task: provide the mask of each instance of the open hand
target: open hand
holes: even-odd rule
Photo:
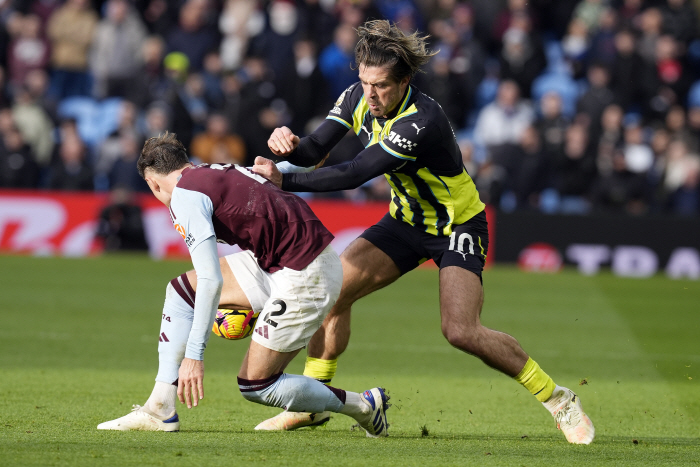
[[[203,361],[184,358],[179,369],[177,395],[181,403],[186,403],[188,408],[198,405],[198,401],[204,398],[203,384],[204,368]]]

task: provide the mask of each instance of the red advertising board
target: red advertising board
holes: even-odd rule
[[[38,255],[83,256],[99,253],[102,249],[101,243],[94,238],[100,211],[110,202],[107,194],[0,190],[0,252],[8,252]],[[310,206],[335,237],[333,247],[340,252],[365,229],[378,221],[388,210],[387,203],[366,203],[360,204],[338,201],[310,201]],[[152,196],[144,194],[136,198],[143,210],[144,227],[151,255],[155,258],[174,257],[189,257],[185,243],[172,225],[168,210]],[[221,246],[220,254],[236,251],[236,247]],[[492,233],[488,260],[493,260],[494,238]],[[494,224],[490,209],[488,213],[490,230]]]

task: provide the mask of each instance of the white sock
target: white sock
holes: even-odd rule
[[[566,392],[566,388],[561,387],[556,385],[554,390],[552,394],[548,400],[542,403],[552,414],[557,410],[568,397],[568,393]]]
[[[174,287],[169,283],[166,289],[166,296],[163,308],[158,350],[159,354],[159,367],[156,381],[171,384],[177,380],[180,365],[184,357],[188,338],[191,330],[194,313],[194,309],[180,297]]]
[[[346,400],[344,406],[340,409],[340,413],[347,415],[358,421],[366,419],[371,414],[371,408],[367,403],[363,401],[362,396],[358,393],[346,391]]]
[[[147,409],[155,415],[163,419],[169,418],[174,414],[176,405],[177,387],[175,385],[162,382],[156,382],[152,392],[144,406]]]

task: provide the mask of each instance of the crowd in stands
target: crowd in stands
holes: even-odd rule
[[[465,165],[486,202],[506,211],[521,209],[577,214],[599,211],[630,214],[661,213],[700,216],[700,0],[85,0],[0,0],[0,187],[63,190],[108,190],[149,191],[134,169],[143,140],[168,130],[177,134],[197,162],[251,164],[257,155],[272,157],[265,142],[273,129],[284,124],[301,136],[310,133],[325,116],[340,93],[357,79],[353,55],[357,26],[372,18],[386,18],[408,32],[419,30],[430,35],[431,48],[439,51],[413,83],[441,104],[458,137]],[[389,199],[389,187],[381,177],[356,190],[328,195],[357,201]],[[348,160],[363,148],[350,136],[331,152],[328,164]]]

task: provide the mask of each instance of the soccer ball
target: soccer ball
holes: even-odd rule
[[[225,339],[236,340],[248,337],[252,334],[255,325],[259,314],[251,310],[241,310],[219,309],[218,308],[213,326],[213,332],[217,335]]]

